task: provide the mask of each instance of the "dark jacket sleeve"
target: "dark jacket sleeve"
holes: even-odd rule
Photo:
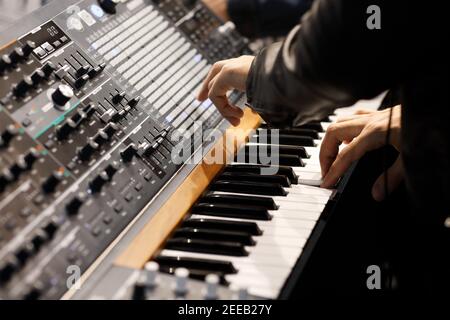
[[[228,11],[230,18],[235,24],[239,32],[245,36],[252,38],[274,36],[285,36],[294,26],[298,24],[304,13],[310,9],[313,0],[228,0]]]
[[[302,18],[302,23],[294,28],[283,43],[277,43],[262,50],[256,57],[251,68],[247,83],[248,102],[266,121],[275,125],[298,125],[308,121],[321,119],[336,108],[350,105],[361,99],[371,98],[398,83],[401,78],[406,78],[409,72],[417,72],[419,67],[415,62],[420,60],[421,53],[426,45],[426,39],[422,39],[420,34],[412,32],[411,28],[418,23],[414,21],[415,11],[411,2],[386,0],[373,1],[317,0],[310,11]],[[381,8],[381,29],[368,29],[367,24],[368,15],[367,8],[374,4]]]

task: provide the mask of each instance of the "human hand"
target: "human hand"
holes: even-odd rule
[[[337,182],[339,178],[343,175],[353,162],[359,159],[367,152],[381,147],[385,145],[388,126],[390,110],[386,110],[373,112],[360,112],[354,115],[341,118],[334,124],[329,127],[322,142],[320,153],[320,160],[323,178],[322,187],[328,188],[334,186]],[[401,106],[395,106],[392,111],[390,138],[389,143],[400,151],[401,139],[400,135],[401,129]],[[401,157],[399,157],[393,165],[387,170],[388,178],[388,192],[392,192],[400,183],[403,179],[403,167]],[[376,201],[382,201],[385,197],[384,183],[385,178],[383,173],[376,181],[372,189],[372,195]],[[343,150],[339,152],[339,146],[343,143],[349,144]]]
[[[224,21],[229,21],[230,19],[228,13],[228,4],[227,0],[202,0],[205,5],[215,14]]]
[[[236,89],[242,92],[246,91],[246,83],[249,71],[254,58],[253,56],[242,56],[238,58],[220,61],[214,64],[204,81],[197,98],[199,101],[203,101],[209,98],[214,104],[222,115],[233,125],[238,126],[243,115],[243,111],[238,107],[230,104],[227,94],[231,90]]]

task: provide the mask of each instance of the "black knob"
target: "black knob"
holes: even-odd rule
[[[75,127],[78,127],[81,123],[86,117],[85,113],[81,110],[79,110],[73,114],[70,119],[74,123]]]
[[[124,162],[131,162],[133,158],[137,153],[138,149],[134,143],[131,143],[124,149],[120,152],[120,154]]]
[[[42,229],[47,235],[49,239],[52,239],[59,228],[60,224],[57,219],[54,218],[47,222],[47,223]]]
[[[99,147],[99,144],[95,142],[91,137],[88,142],[84,147],[80,148],[78,152],[78,156],[81,161],[86,161],[90,159],[90,158],[93,154]]]
[[[59,141],[61,141],[67,139],[70,134],[76,127],[77,126],[75,122],[71,119],[67,119],[63,124],[58,126],[56,129],[56,136]]]
[[[42,246],[44,244],[49,240],[49,238],[47,234],[44,230],[40,229],[35,232],[33,237],[31,241],[35,249],[35,251],[39,251],[39,250]]]
[[[103,132],[105,132],[109,138],[113,137],[113,136],[119,129],[118,125],[114,123],[109,123],[103,128]]]
[[[11,124],[6,128],[0,136],[0,148],[4,147],[8,147],[11,141],[18,133],[18,128],[16,128],[16,126]]]
[[[121,92],[117,94],[112,98],[112,102],[115,104],[118,104],[125,98],[126,94],[125,92]]]
[[[81,192],[80,192],[71,200],[66,204],[66,211],[67,215],[72,216],[76,215],[79,211],[82,206],[86,200],[87,199],[87,195],[85,193]]]
[[[115,161],[111,163],[105,168],[105,171],[111,181],[112,178],[115,174],[120,168],[120,163]]]
[[[102,9],[106,12],[110,14],[115,14],[116,12],[116,7],[119,1],[120,0],[100,0],[98,1]]]
[[[87,118],[90,118],[95,112],[98,108],[95,104],[91,102],[92,103],[90,103],[82,109],[85,114]]]
[[[79,77],[80,77],[87,74],[89,72],[90,68],[90,66],[88,65],[84,65],[86,66],[82,66],[76,70],[76,76]]]
[[[14,274],[19,268],[20,267],[20,263],[15,256],[9,256],[9,257],[4,260],[4,261],[0,262],[0,283],[5,283],[9,281]]]
[[[109,140],[109,136],[102,130],[104,129],[99,129],[96,135],[95,135],[93,139],[98,145],[102,145]]]
[[[133,108],[137,106],[141,99],[141,98],[142,97],[138,96],[134,98],[129,101],[128,105]]]
[[[31,169],[36,160],[40,158],[40,154],[38,150],[32,147],[24,157],[24,161],[27,169]]]
[[[44,292],[44,285],[41,283],[34,283],[29,290],[23,295],[22,299],[25,300],[32,301],[37,300],[41,297]]]
[[[17,97],[23,97],[27,94],[28,90],[32,88],[34,85],[32,78],[29,76],[25,76],[19,83],[13,86],[13,94]]]
[[[45,193],[49,194],[54,192],[59,184],[63,179],[63,173],[59,172],[60,171],[55,171],[46,179],[42,185],[42,188]]]
[[[44,71],[40,70],[42,69],[37,69],[36,72],[35,70],[31,76],[31,77],[33,84],[35,87],[39,85],[46,77]]]
[[[22,50],[23,52],[25,57],[29,57],[29,55],[34,51],[32,50],[36,49],[36,44],[32,41],[28,40],[24,46],[23,45]]]
[[[106,171],[103,171],[91,181],[89,185],[90,186],[90,190],[94,193],[100,192],[103,187],[109,180],[110,179]]]
[[[49,61],[42,67],[42,71],[44,72],[46,78],[48,78],[55,72],[56,68],[56,66],[50,61]]]
[[[9,55],[10,60],[11,58],[12,64],[17,64],[21,62],[25,59],[25,55],[22,49],[23,48],[20,48],[16,47]]]
[[[5,72],[7,70],[12,67],[12,62],[9,56],[7,55],[2,55],[0,58],[0,74]]]
[[[89,80],[89,76],[86,74],[82,76],[77,79],[74,84],[76,85],[74,86],[78,89],[82,88],[88,81]]]
[[[56,106],[62,107],[66,105],[74,95],[73,91],[69,86],[65,85],[59,85],[52,95],[52,99]]]
[[[13,174],[11,173],[10,169],[6,168],[4,169],[3,169],[0,175],[0,191],[4,191],[4,190],[7,186],[9,184],[15,180],[15,178]]]
[[[25,265],[29,258],[31,258],[35,252],[35,249],[34,245],[30,242],[29,242],[19,249],[17,251],[15,255],[18,260],[21,264],[21,265]]]

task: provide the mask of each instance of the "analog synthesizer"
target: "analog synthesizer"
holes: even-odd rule
[[[199,2],[180,0],[82,0],[53,1],[0,34],[0,299],[138,298],[142,293],[138,271],[112,267],[118,255],[166,201],[168,196],[194,168],[180,152],[181,161],[174,162],[171,155],[177,143],[187,144],[196,151],[198,132],[227,126],[210,101],[199,103],[194,96],[214,61],[250,53],[247,41],[236,32],[232,23],[224,24]],[[160,283],[168,283],[153,294],[155,298],[172,298],[172,276],[159,274],[154,263],[147,263],[147,284],[157,277]],[[201,283],[186,279],[185,269],[179,269],[176,284],[180,293],[186,285],[201,287]],[[214,298],[217,279],[210,275],[206,294]],[[193,132],[190,139],[174,141],[174,131]],[[237,105],[244,105],[244,97],[234,91],[230,97]],[[231,298],[234,293],[221,286],[221,297]],[[105,274],[117,281],[100,281]],[[246,293],[237,291],[241,298],[247,297]]]

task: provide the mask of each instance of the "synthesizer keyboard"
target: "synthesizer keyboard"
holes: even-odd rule
[[[345,184],[345,180],[333,191],[318,188],[320,181],[318,152],[323,134],[333,117],[295,129],[280,129],[280,141],[275,143],[279,152],[279,174],[271,176],[259,174],[259,159],[236,157],[236,152],[244,149],[250,156],[261,147],[266,127],[258,116],[247,108],[240,128],[231,128],[209,101],[201,103],[194,98],[202,81],[214,61],[251,53],[247,41],[236,32],[232,23],[223,23],[198,1],[174,0],[62,0],[53,2],[0,34],[0,299],[222,299],[285,298],[314,245],[328,214]],[[233,163],[216,164],[206,161],[221,141],[212,138],[216,132],[232,134],[237,144],[220,148]],[[245,96],[233,91],[229,98],[244,109]]]

